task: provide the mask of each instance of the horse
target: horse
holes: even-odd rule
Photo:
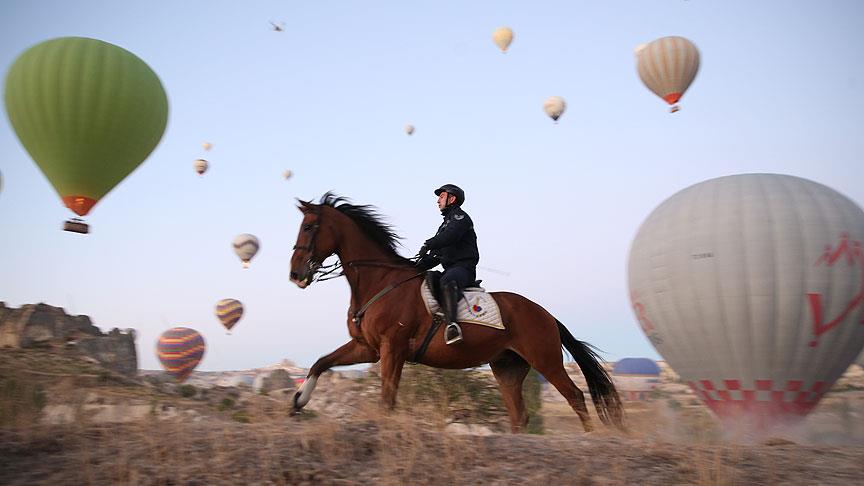
[[[317,204],[299,200],[298,208],[303,216],[291,259],[290,280],[303,290],[317,280],[345,276],[350,286],[351,294],[347,323],[350,340],[339,348],[317,360],[293,398],[290,413],[295,415],[308,403],[320,375],[335,366],[380,362],[381,400],[387,410],[394,409],[402,369],[406,362],[417,356],[418,345],[433,326],[433,319],[423,303],[420,290],[425,272],[415,267],[413,260],[401,256],[396,249],[399,237],[374,206],[350,204],[348,199],[326,192]],[[590,345],[575,338],[563,324],[538,304],[516,293],[492,292],[506,326],[504,330],[469,324],[462,324],[463,342],[446,346],[443,326],[439,326],[416,363],[438,368],[463,369],[489,364],[500,389],[513,433],[523,432],[529,420],[522,394],[523,382],[532,367],[558,390],[578,416],[586,433],[594,430],[583,393],[568,376],[563,364],[562,347],[570,353],[585,377],[597,414],[603,423],[624,430],[622,405],[615,386]],[[324,266],[323,262],[335,253],[339,263]]]

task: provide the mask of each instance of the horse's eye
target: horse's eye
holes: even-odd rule
[[[310,231],[313,227],[313,225],[311,224],[307,224],[303,226],[303,230],[306,231]]]

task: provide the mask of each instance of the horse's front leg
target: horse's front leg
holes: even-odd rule
[[[395,406],[398,387],[402,372],[407,356],[405,352],[406,347],[396,346],[385,340],[381,346],[381,364],[380,369],[382,384],[382,400],[384,407],[388,410],[392,410]]]
[[[334,366],[351,365],[361,363],[370,363],[378,360],[378,355],[376,351],[367,345],[351,340],[331,353],[318,359],[310,369],[306,379],[300,389],[295,393],[291,411],[291,415],[295,414],[307,404],[316,385],[318,377],[324,372]]]

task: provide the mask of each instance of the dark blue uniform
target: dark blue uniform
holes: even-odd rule
[[[430,256],[424,257],[422,267],[431,268],[440,263],[444,269],[441,283],[444,287],[448,281],[455,281],[460,290],[476,279],[476,267],[479,261],[479,253],[477,245],[477,238],[470,216],[458,206],[448,206],[442,212],[444,219],[435,236],[427,240],[424,245],[430,252]]]

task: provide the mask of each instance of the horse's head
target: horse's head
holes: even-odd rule
[[[303,214],[302,220],[291,260],[290,280],[301,288],[305,288],[312,283],[313,278],[325,259],[336,252],[337,248],[336,233],[333,218],[326,220],[322,217],[332,208],[322,205],[318,205],[308,202],[300,201],[298,208]]]

